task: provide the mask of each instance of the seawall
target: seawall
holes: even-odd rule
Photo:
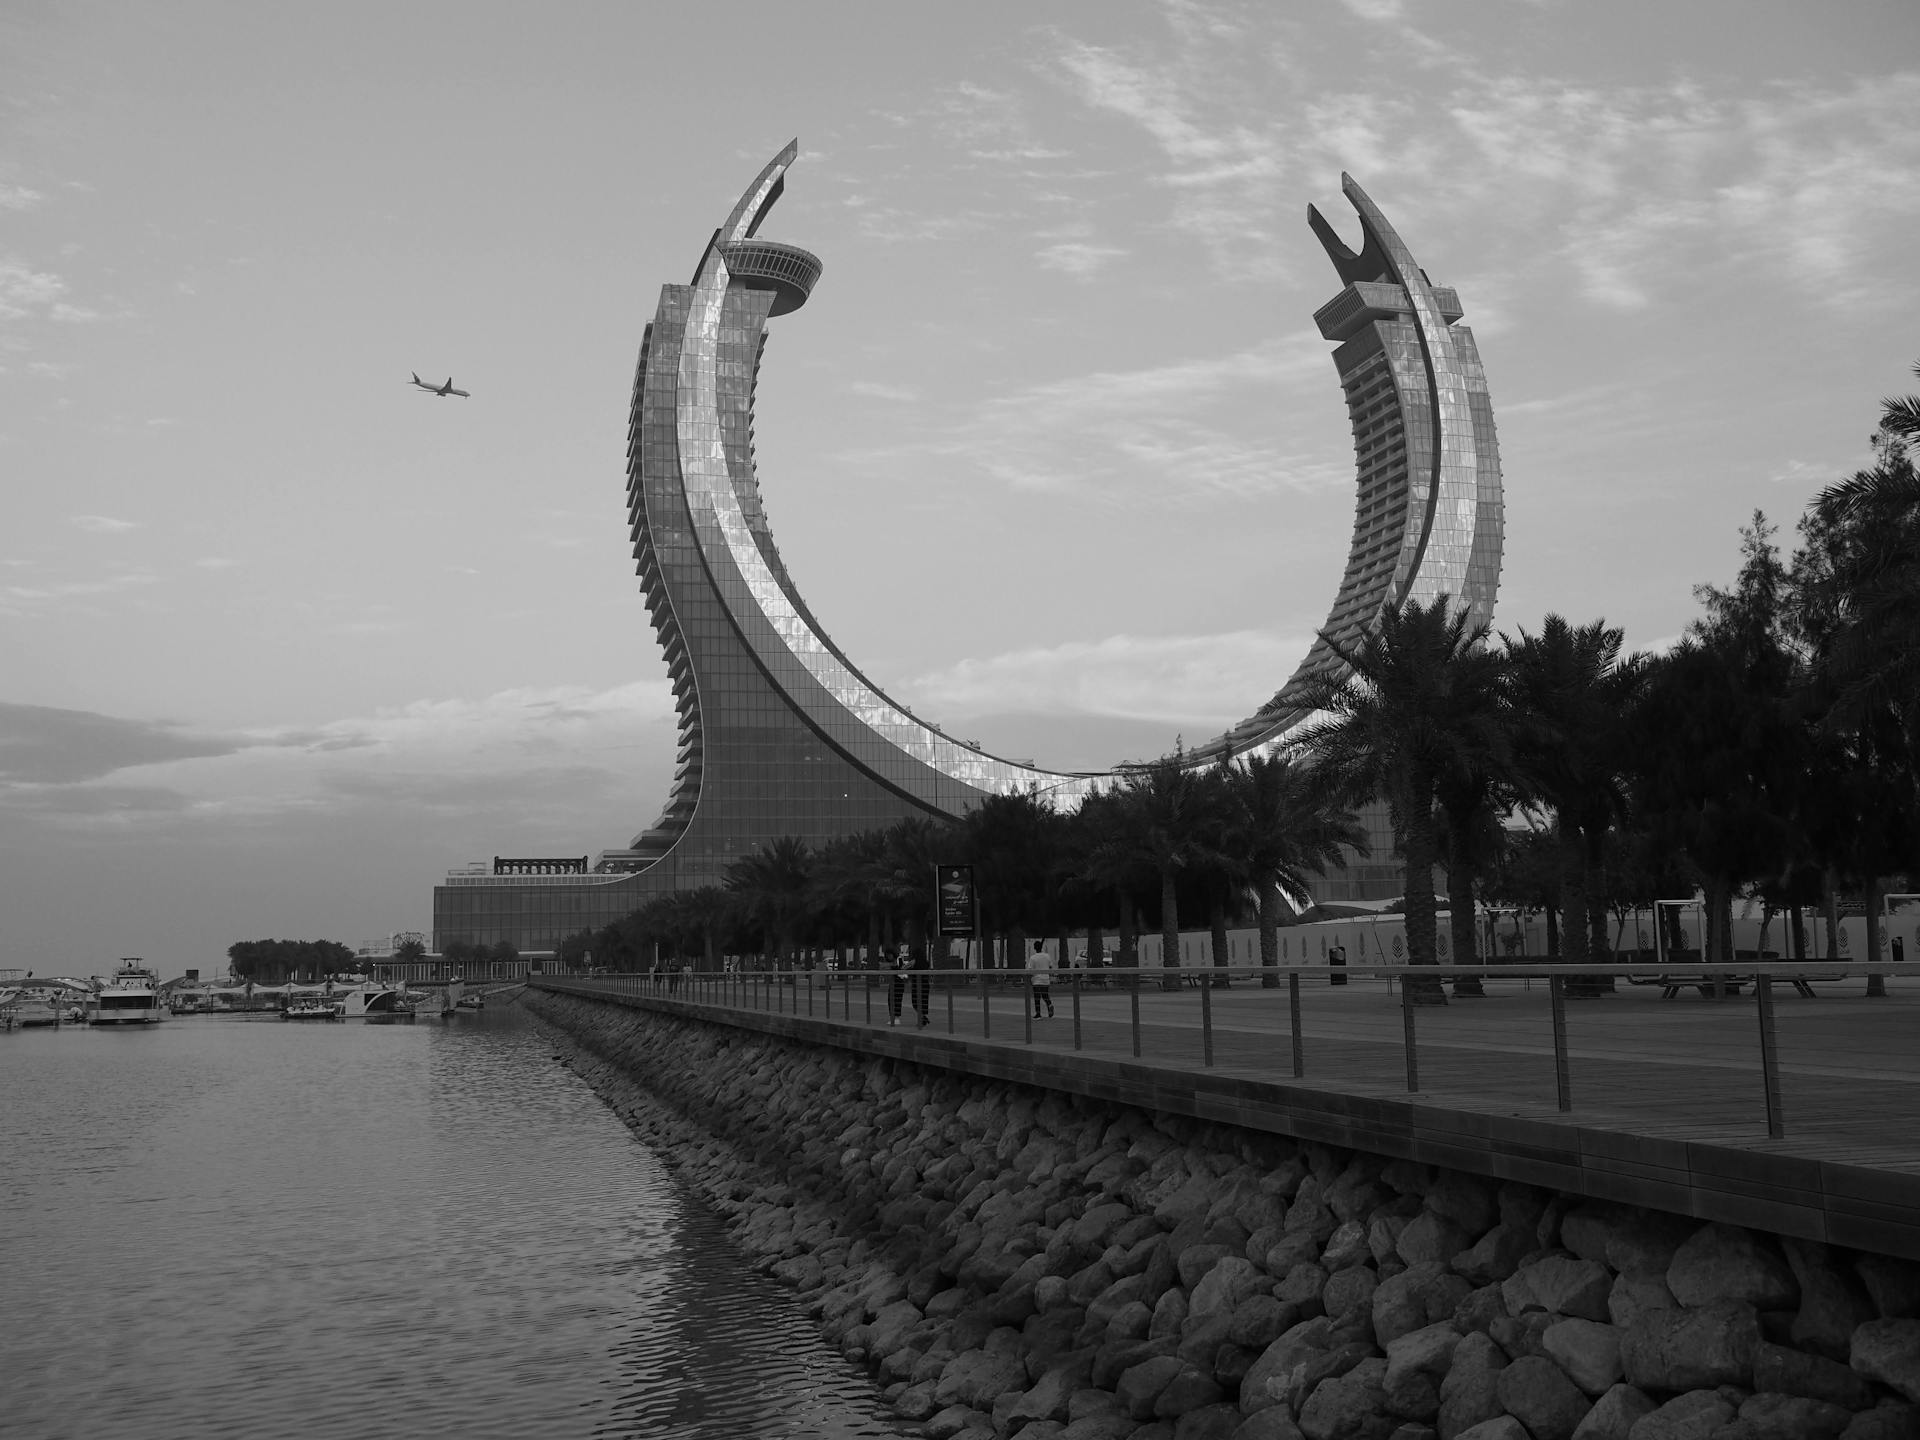
[[[740,1242],[805,1296],[829,1338],[873,1369],[897,1411],[938,1437],[1098,1440],[1627,1440],[1920,1439],[1920,1266],[1905,1261],[1601,1202],[1325,1144],[558,994],[530,993],[525,1002],[575,1040],[574,1067],[730,1221]]]

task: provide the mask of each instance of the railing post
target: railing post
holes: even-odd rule
[[[948,1030],[950,1035],[956,1033],[955,1006],[955,993],[956,987],[950,977],[946,985],[947,1011]]]
[[[1782,1138],[1784,1134],[1784,1119],[1780,1086],[1770,974],[1763,973],[1756,976],[1756,994],[1768,1134],[1772,1138]]]
[[[1023,976],[1022,985],[1024,1000],[1023,1008],[1024,1026],[1024,1043],[1030,1046],[1033,1042],[1034,998],[1034,991],[1031,972]]]
[[[1072,992],[1073,1047],[1076,1052],[1082,1049],[1081,1014],[1081,1000],[1080,973],[1076,970],[1070,973]]]
[[[1209,972],[1202,972],[1200,979],[1200,986],[1202,1017],[1203,1051],[1203,1063],[1206,1068],[1213,1068],[1214,1062],[1211,993],[1213,986],[1213,975]]]
[[[1130,991],[1131,1033],[1131,1049],[1134,1058],[1141,1058],[1141,1035],[1139,994],[1137,983]]]
[[[813,973],[810,969],[804,972],[796,972],[796,987],[799,983],[799,974],[804,973],[806,981],[807,1001],[807,1014],[810,1019],[814,1017],[814,996]]]
[[[1419,1089],[1416,1028],[1411,986],[1407,984],[1403,977],[1400,987],[1403,1017],[1403,1040],[1405,1052],[1406,1085],[1409,1093],[1417,1093]]]
[[[1292,1055],[1292,1073],[1295,1078],[1304,1078],[1304,1065],[1301,996],[1301,978],[1298,970],[1290,970],[1288,976]]]
[[[1564,977],[1556,973],[1549,978],[1557,1108],[1563,1113],[1571,1110],[1570,1066],[1568,1052]]]
[[[990,1039],[991,1035],[990,1000],[988,971],[983,967],[981,974],[981,986],[983,1025],[983,1039]]]

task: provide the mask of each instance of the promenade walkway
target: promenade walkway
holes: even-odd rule
[[[1485,998],[1408,1009],[1389,972],[1356,971],[1347,987],[1328,986],[1324,971],[1302,973],[1296,1050],[1294,996],[1238,969],[1227,988],[1160,990],[1150,969],[1135,992],[1109,984],[1079,989],[1064,977],[1054,986],[1055,1018],[1030,1021],[1024,980],[937,972],[925,1029],[908,1006],[902,1027],[887,1026],[887,976],[685,977],[672,993],[647,977],[536,982],[830,1044],[1442,1164],[1561,1189],[1920,1258],[1920,977],[1892,974],[1886,999],[1866,999],[1864,975],[1816,983],[1811,1000],[1780,979],[1772,985],[1774,1134],[1770,1134],[1758,1003],[1751,992],[1722,999],[1628,983],[1599,1000],[1563,1000],[1564,1041],[1556,1055],[1553,993],[1547,980],[1491,973]]]

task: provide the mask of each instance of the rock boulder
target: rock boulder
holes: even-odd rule
[[[1757,1310],[1793,1309],[1799,1301],[1799,1288],[1792,1271],[1775,1243],[1741,1227],[1714,1223],[1702,1226],[1676,1250],[1665,1276],[1669,1290],[1680,1304],[1694,1308],[1729,1301],[1748,1305]]]

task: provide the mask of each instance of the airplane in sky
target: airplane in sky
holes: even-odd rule
[[[444,397],[449,395],[470,398],[470,392],[454,388],[451,375],[443,386],[434,386],[421,380],[417,373],[412,373],[411,384],[431,394]]]

